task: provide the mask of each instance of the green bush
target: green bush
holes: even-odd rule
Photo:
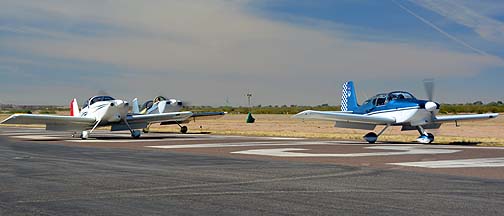
[[[251,111],[255,114],[295,114],[305,110],[333,111],[340,111],[340,106],[330,106],[326,104],[321,105],[313,106],[284,105],[264,105],[260,106],[252,107]],[[484,105],[478,103],[474,104],[442,104],[440,109],[440,113],[445,114],[470,113],[504,113],[504,106],[502,103],[495,102]],[[245,114],[249,112],[249,107],[231,107],[227,106],[223,107],[199,106],[187,107],[186,110],[197,112],[221,112],[219,111],[227,112],[231,114]]]
[[[14,110],[10,110],[9,113],[12,114],[21,113],[28,114],[32,114],[32,111],[30,110],[20,109],[16,109]]]
[[[43,110],[38,113],[42,114],[56,114],[56,111],[54,110]]]

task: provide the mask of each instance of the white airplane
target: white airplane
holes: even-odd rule
[[[94,96],[85,102],[80,112],[76,99],[73,99],[70,105],[70,116],[47,115],[37,114],[15,114],[4,120],[0,124],[46,124],[46,130],[65,131],[73,131],[75,136],[78,131],[82,139],[87,139],[92,132],[98,127],[103,126],[111,126],[111,131],[130,130],[132,138],[139,138],[142,131],[134,129],[142,129],[155,122],[172,121],[183,121],[191,117],[194,113],[190,112],[175,112],[140,115],[132,115],[128,113],[129,107],[129,102],[122,100],[117,100],[109,96]]]
[[[445,122],[456,122],[470,120],[480,120],[496,118],[498,113],[460,115],[452,115],[436,116],[440,108],[440,104],[432,101],[433,89],[433,81],[425,82],[428,98],[428,100],[418,100],[412,94],[402,91],[395,91],[384,94],[379,94],[365,101],[362,105],[358,105],[354,87],[352,80],[343,84],[341,111],[321,111],[305,110],[293,116],[294,118],[326,120],[335,122],[335,127],[344,128],[370,130],[374,130],[377,125],[382,125],[386,126],[377,134],[371,131],[363,137],[368,143],[375,143],[380,135],[390,126],[402,126],[402,130],[418,130],[421,136],[416,139],[421,143],[430,143],[434,141],[434,135],[425,131],[425,129],[437,129]]]
[[[132,108],[133,114],[137,115],[154,114],[176,112],[180,112],[185,105],[185,103],[180,100],[174,99],[168,99],[162,96],[157,96],[153,100],[149,100],[144,103],[140,109],[137,97],[131,102],[133,103]],[[163,125],[179,125],[181,133],[187,133],[188,129],[187,126],[180,125],[188,123],[192,120],[194,121],[204,119],[215,119],[223,117],[227,113],[223,112],[193,112],[191,116],[183,121],[175,120],[168,120],[160,122],[154,122]],[[146,128],[142,130],[147,133],[151,124],[148,124]]]

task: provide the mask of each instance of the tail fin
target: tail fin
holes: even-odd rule
[[[79,116],[80,113],[76,99],[75,98],[71,101],[70,106],[70,116]]]
[[[132,104],[133,102],[132,106],[132,110],[133,114],[140,114],[139,106],[138,101],[138,100],[136,97],[134,100],[133,98]]]
[[[353,81],[349,81],[343,84],[341,103],[341,110],[344,111],[355,111],[358,109],[359,105],[358,106],[355,90],[353,83]]]

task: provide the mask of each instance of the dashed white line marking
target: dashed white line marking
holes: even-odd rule
[[[478,167],[476,168],[504,167],[504,157],[499,158],[484,158],[470,159],[450,160],[430,161],[412,162],[392,163],[388,163],[391,165],[408,166],[412,167],[433,168],[473,168]]]

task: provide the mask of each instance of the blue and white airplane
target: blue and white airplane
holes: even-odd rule
[[[402,126],[402,131],[411,130],[418,130],[420,135],[416,140],[421,143],[430,143],[434,141],[434,135],[425,131],[425,129],[437,129],[445,122],[456,122],[470,120],[479,120],[496,118],[498,113],[460,115],[452,115],[436,116],[440,108],[440,104],[432,101],[433,82],[426,82],[426,88],[429,100],[420,100],[415,98],[412,94],[402,91],[394,91],[389,93],[379,94],[367,100],[361,105],[358,104],[354,86],[352,80],[343,84],[341,111],[321,111],[305,110],[293,116],[294,118],[309,119],[327,120],[335,122],[335,127],[344,128],[370,130],[374,130],[377,125],[384,125],[385,127],[377,134],[374,132],[370,132],[363,137],[368,143],[375,143],[380,135],[390,126]]]

